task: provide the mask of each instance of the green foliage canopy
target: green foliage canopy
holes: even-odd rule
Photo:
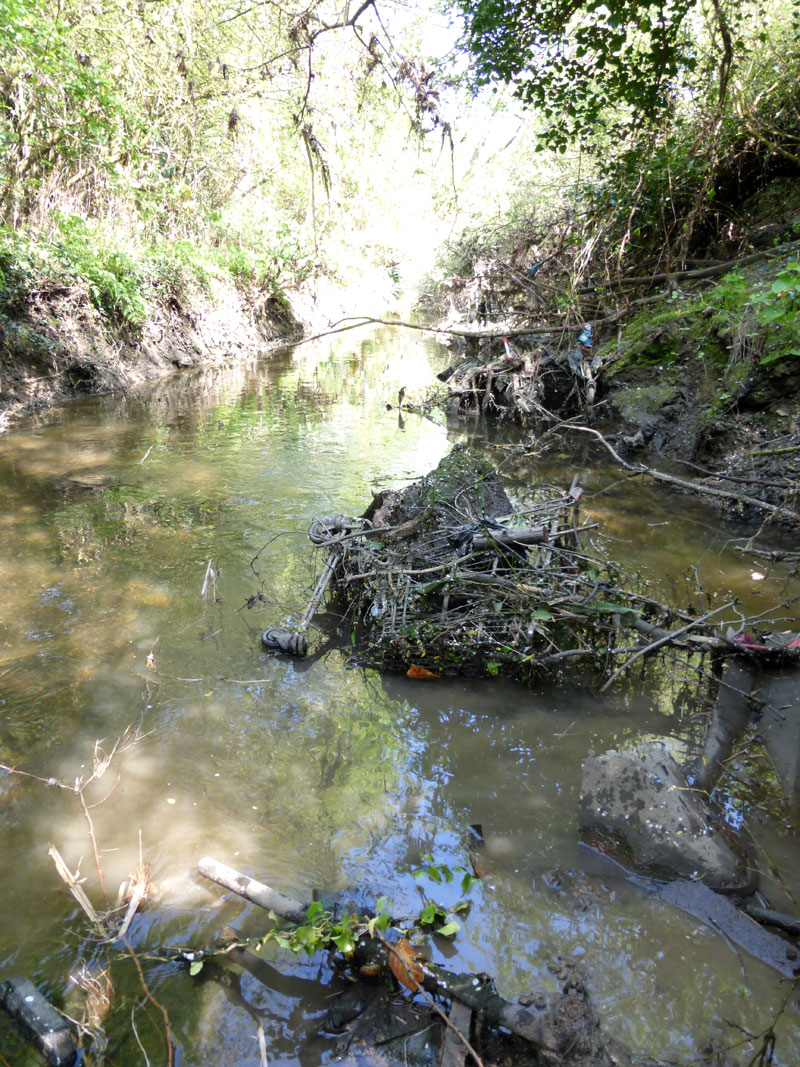
[[[498,81],[513,84],[517,97],[540,110],[547,122],[541,146],[564,150],[567,144],[594,131],[596,125],[619,130],[655,118],[666,108],[683,75],[694,70],[698,62],[695,44],[688,29],[688,16],[699,0],[455,0],[465,19],[464,44],[474,59],[476,84],[483,85]]]
[[[24,0],[0,0],[0,121],[0,168],[5,180],[0,202],[3,212],[13,218],[19,210],[22,182],[29,181],[28,194],[32,193],[45,174],[66,163],[75,164],[87,145],[93,150],[103,146],[107,151],[116,133],[122,105],[102,67],[96,66],[88,56],[72,46],[68,38],[69,28],[58,14],[45,24],[40,9]]]

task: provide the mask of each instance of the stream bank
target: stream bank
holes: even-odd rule
[[[754,525],[767,519],[792,528],[797,526],[796,489],[800,473],[800,251],[796,242],[705,270],[618,280],[618,284],[575,286],[574,280],[564,279],[565,292],[575,303],[564,313],[553,307],[532,313],[530,289],[514,271],[501,301],[483,297],[476,307],[466,301],[446,322],[456,333],[453,365],[439,377],[448,384],[447,412],[458,417],[487,417],[516,422],[532,429],[531,447],[541,440],[542,426],[577,423],[599,430],[626,461],[667,469],[675,479],[693,480],[698,491],[709,491],[729,519]]]
[[[208,277],[206,284],[158,294],[140,327],[98,310],[85,288],[46,282],[0,300],[0,433],[12,417],[39,411],[74,397],[113,392],[125,392],[141,384],[191,367],[219,367],[242,362],[324,327],[348,313],[349,292],[327,277],[314,278],[290,290],[267,293],[254,286],[235,286],[231,280]],[[375,283],[367,297],[381,307],[393,299],[392,285]]]

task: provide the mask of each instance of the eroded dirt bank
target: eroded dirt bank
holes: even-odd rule
[[[709,280],[682,279],[682,287],[629,304],[616,295],[617,311],[598,320],[589,307],[577,306],[569,319],[558,321],[553,310],[536,318],[522,306],[521,290],[486,320],[485,308],[462,307],[451,370],[445,373],[448,411],[462,418],[489,418],[514,421],[531,427],[532,443],[541,444],[543,427],[570,432],[577,427],[600,432],[628,468],[657,467],[673,476],[673,487],[681,491],[680,480],[692,480],[734,520],[757,524],[766,521],[785,527],[800,527],[797,498],[800,481],[800,334],[798,248],[795,244]]]
[[[346,293],[324,282],[286,296],[253,295],[216,280],[207,291],[166,295],[151,307],[150,313],[141,328],[117,324],[99,312],[84,293],[66,290],[58,293],[29,293],[24,301],[0,314],[0,430],[14,417],[45,408],[75,396],[130,389],[141,383],[201,364],[221,365],[262,354],[280,344],[295,340],[345,314]]]

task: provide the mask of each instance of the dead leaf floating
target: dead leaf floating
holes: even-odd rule
[[[416,991],[418,985],[422,984],[424,977],[424,972],[420,962],[425,962],[425,958],[406,938],[402,938],[396,945],[392,946],[389,956],[389,965],[392,973],[399,983],[409,990]]]
[[[416,665],[412,665],[408,669],[406,673],[409,678],[422,679],[437,679],[441,677],[440,675],[425,668]]]

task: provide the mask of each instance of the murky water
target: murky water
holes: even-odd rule
[[[605,1030],[640,1052],[687,1063],[712,1041],[732,1047],[727,1063],[748,1062],[759,1042],[747,1044],[744,1029],[759,1035],[781,1011],[776,1062],[800,1062],[797,996],[772,972],[698,922],[623,882],[578,848],[576,810],[582,757],[645,737],[664,737],[680,753],[700,735],[700,709],[668,670],[603,699],[563,681],[531,692],[496,680],[420,683],[350,667],[345,633],[326,615],[304,663],[268,655],[260,647],[260,631],[302,612],[316,571],[305,529],[314,516],[362,511],[372,491],[425,474],[459,438],[478,437],[519,493],[537,477],[568,484],[576,470],[587,488],[587,513],[603,525],[609,551],[677,601],[733,591],[752,612],[798,592],[797,580],[777,566],[768,571],[725,545],[732,532],[700,503],[625,481],[588,451],[512,462],[502,432],[439,424],[385,410],[401,385],[420,392],[447,355],[416,337],[384,331],[359,341],[352,334],[250,366],[183,377],[126,398],[95,398],[28,422],[0,437],[0,688],[0,759],[42,779],[0,774],[0,976],[28,975],[60,1003],[72,1003],[69,976],[96,948],[47,851],[55,843],[98,907],[103,903],[80,797],[46,782],[90,775],[96,741],[108,753],[129,725],[144,733],[87,792],[108,896],[144,857],[162,896],[133,921],[129,938],[144,961],[149,988],[168,1012],[182,1065],[259,1065],[254,1017],[218,985],[156,960],[166,946],[210,945],[227,924],[256,937],[264,916],[214,890],[193,872],[207,853],[304,900],[315,887],[391,897],[395,914],[417,913],[421,890],[448,907],[458,900],[458,888],[412,877],[422,854],[467,867],[470,823],[485,829],[488,882],[471,890],[472,909],[453,945],[432,940],[430,954],[454,969],[488,971],[510,999],[548,983],[547,962],[570,953],[583,960]],[[326,1003],[325,988],[268,989],[245,974],[240,991],[264,1020],[270,1064],[322,1064],[334,1056],[332,1041],[313,1036]],[[133,965],[121,947],[112,975],[116,990],[106,1063],[125,1065],[165,1062],[158,1010],[145,1000]],[[754,829],[800,908],[800,851],[794,827],[798,811],[789,804]],[[328,980],[325,960],[297,958],[270,946],[264,955],[287,976]],[[5,1018],[0,1016],[0,1048],[7,1064],[37,1063]],[[209,560],[217,572],[215,602],[200,597]],[[553,888],[552,869],[560,868],[564,889]]]

